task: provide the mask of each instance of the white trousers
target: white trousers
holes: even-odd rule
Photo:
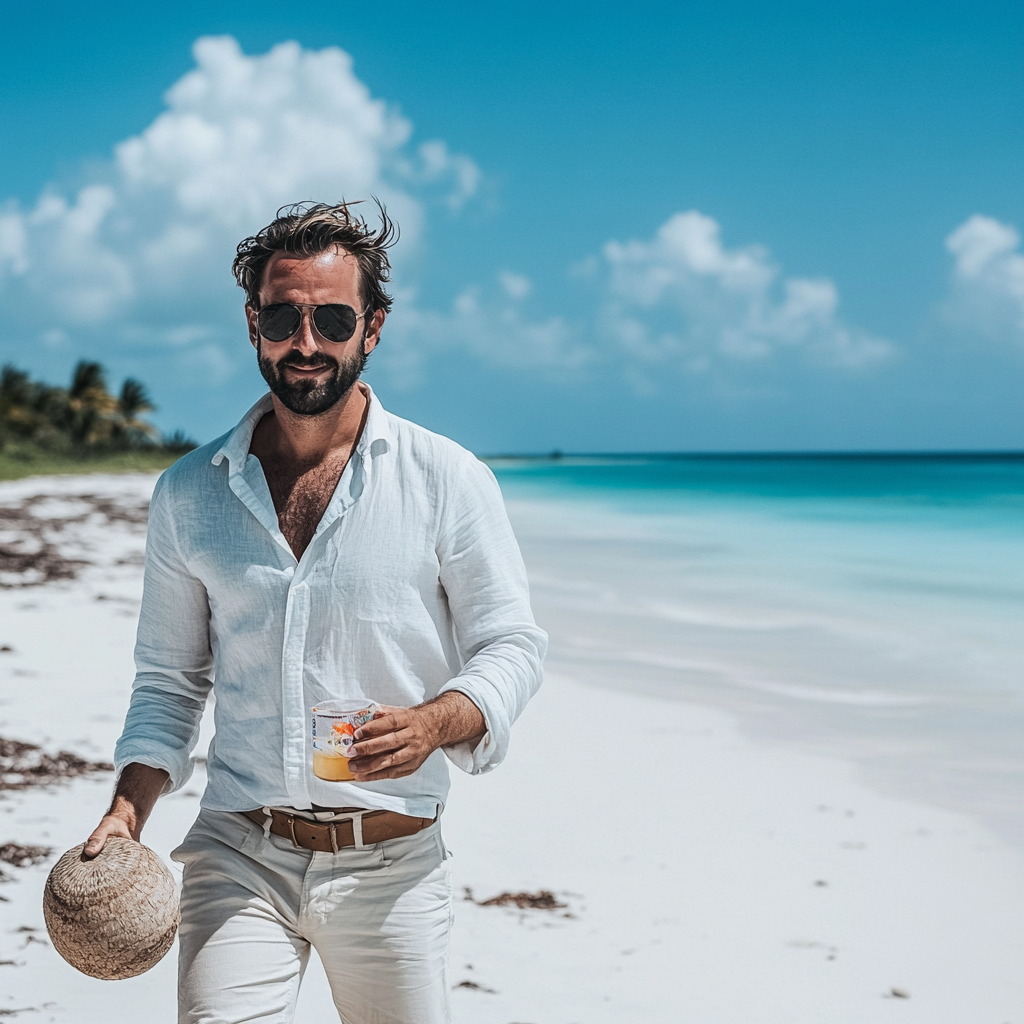
[[[237,1024],[244,1021],[291,1023],[301,978],[313,945],[322,960],[340,1018],[346,1024],[447,1024],[450,1020],[448,962],[448,942],[453,912],[449,858],[436,823],[418,834],[359,849],[345,848],[334,854],[297,849],[288,840],[270,835],[242,814],[202,811],[181,846],[170,855],[184,867],[179,936],[179,1024]]]

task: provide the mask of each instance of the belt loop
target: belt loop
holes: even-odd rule
[[[332,848],[334,855],[338,855],[339,849],[337,839],[337,828],[336,823],[332,822],[329,825],[329,834]]]
[[[288,818],[291,840],[294,847],[299,847],[296,837],[295,828],[295,819],[294,815],[290,815]]]
[[[355,849],[360,850],[366,849],[363,839],[363,831],[362,827],[364,811],[360,811],[353,814],[352,819],[353,836]]]
[[[262,827],[263,827],[264,839],[268,841],[271,834],[271,828],[273,821],[273,815],[269,806],[264,806],[261,810],[265,816],[265,820]]]

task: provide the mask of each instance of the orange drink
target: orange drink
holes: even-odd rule
[[[316,777],[326,781],[349,781],[355,779],[350,769],[348,753],[354,742],[354,731],[373,718],[379,706],[372,701],[360,700],[333,700],[320,703],[312,708],[312,726],[313,772]]]

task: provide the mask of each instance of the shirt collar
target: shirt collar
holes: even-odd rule
[[[261,397],[245,414],[212,458],[212,464],[218,466],[227,458],[230,473],[240,472],[245,465],[249,452],[253,433],[259,420],[273,408],[272,395],[268,392]],[[363,431],[354,453],[362,457],[372,457],[390,450],[394,443],[388,415],[368,384],[360,382],[368,392],[369,406]]]
[[[366,422],[356,450],[359,455],[372,457],[390,451],[394,443],[390,417],[368,384],[361,382],[367,389],[369,400]]]

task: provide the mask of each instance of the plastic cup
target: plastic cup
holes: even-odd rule
[[[349,767],[349,752],[354,742],[354,731],[373,718],[380,705],[370,700],[332,700],[319,703],[311,710],[312,722],[313,772],[317,778],[327,781],[352,781],[354,777]]]

